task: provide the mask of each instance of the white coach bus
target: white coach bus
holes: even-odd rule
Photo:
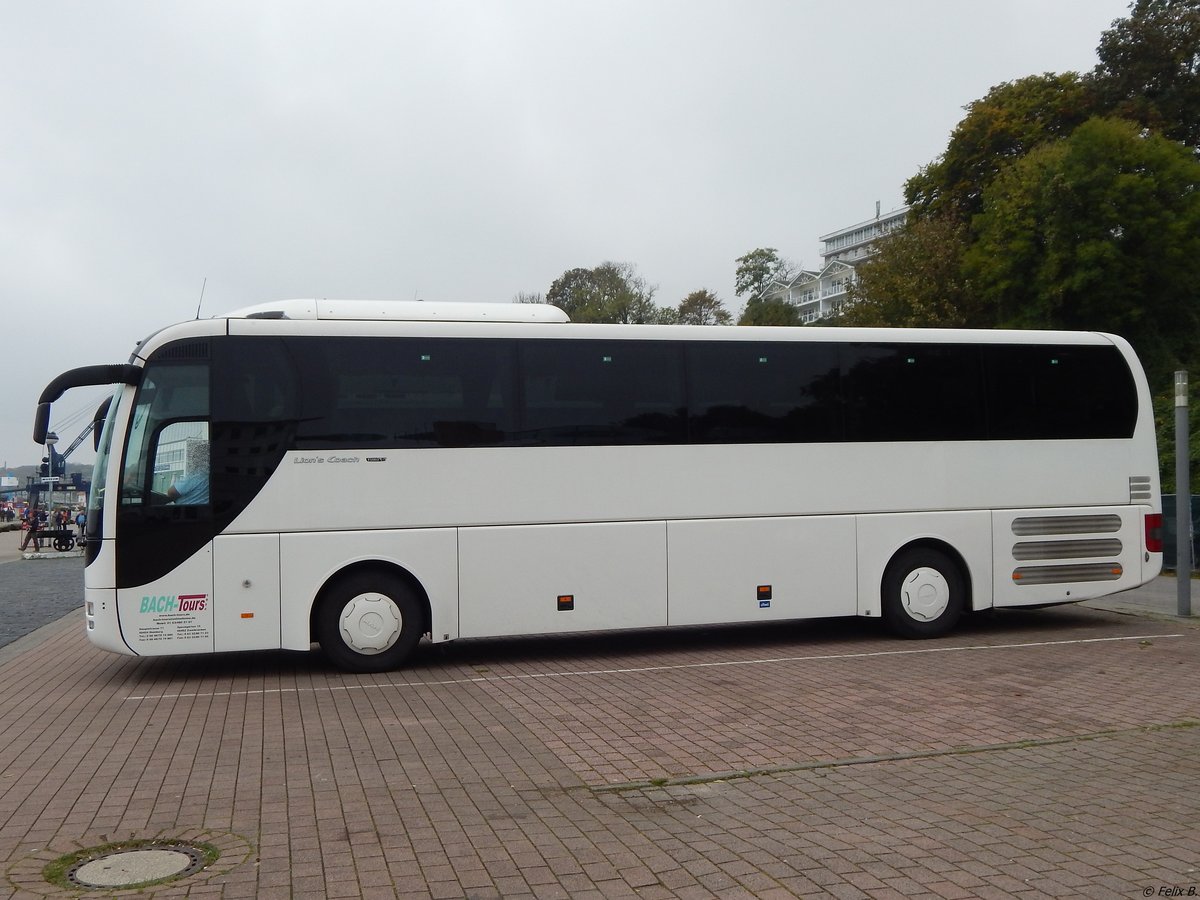
[[[1112,335],[1071,332],[573,325],[559,309],[537,305],[321,301],[284,301],[170,326],[142,341],[126,365],[84,367],[62,374],[41,395],[34,440],[44,441],[52,403],[70,386],[116,383],[99,440],[90,501],[85,589],[87,635],[102,648],[136,656],[319,646],[334,664],[356,672],[401,666],[420,640],[847,616],[879,618],[904,637],[943,636],[966,611],[1078,601],[1141,586],[1161,571],[1161,510],[1155,438],[1147,380],[1128,342]]]

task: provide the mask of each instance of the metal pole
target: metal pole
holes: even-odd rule
[[[49,432],[46,437],[46,447],[50,479],[46,486],[46,502],[45,506],[47,517],[47,528],[52,529],[54,525],[52,518],[53,513],[55,477],[54,468],[54,447],[59,439],[55,432]]]
[[[1177,615],[1182,616],[1191,616],[1191,576],[1192,564],[1190,460],[1188,409],[1188,375],[1186,370],[1175,371],[1176,514],[1177,541],[1176,546],[1177,600]]]

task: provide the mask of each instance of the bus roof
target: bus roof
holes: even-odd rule
[[[546,304],[514,303],[397,301],[314,299],[293,299],[259,304],[235,310],[220,318],[258,318],[304,320],[383,320],[406,321],[503,322],[533,322],[564,323],[570,321],[569,316],[559,308]]]

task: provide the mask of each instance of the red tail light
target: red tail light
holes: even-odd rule
[[[1145,518],[1145,533],[1146,551],[1163,553],[1163,517],[1161,513],[1147,514]]]

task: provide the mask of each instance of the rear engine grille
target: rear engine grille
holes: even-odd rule
[[[1079,558],[1098,558],[1120,555],[1122,548],[1121,540],[1114,538],[1105,539],[1046,541],[1037,541],[1019,542],[1015,544],[1012,551],[1015,560],[1068,559]]]
[[[1049,584],[1112,581],[1119,580],[1124,570],[1118,562],[1052,566],[1020,567],[1013,572],[1012,579],[1019,585]]]
[[[1065,534],[1116,533],[1121,529],[1121,518],[1114,514],[1099,514],[1097,515],[1029,517],[1019,517],[1012,522],[1012,530],[1015,535],[1022,536]]]

